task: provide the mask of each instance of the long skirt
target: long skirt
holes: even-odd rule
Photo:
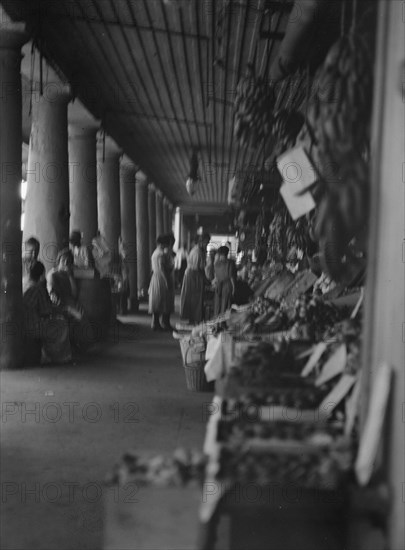
[[[170,291],[168,287],[167,281],[163,273],[157,272],[153,272],[149,288],[149,313],[153,313],[166,314],[171,312],[171,296]],[[173,295],[174,298],[174,292]]]
[[[226,278],[226,280],[218,282],[217,286],[215,290],[214,303],[214,315],[217,316],[223,313],[230,308],[232,300],[232,285],[230,280]]]
[[[204,274],[200,271],[194,270],[187,268],[184,276],[181,293],[180,302],[180,318],[189,320],[192,323],[200,323],[203,319]]]

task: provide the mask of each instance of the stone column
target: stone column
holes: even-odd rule
[[[168,215],[168,203],[166,197],[164,197],[163,200],[163,223],[164,233],[168,233],[169,231],[168,226],[169,228]]]
[[[138,309],[138,294],[137,271],[136,225],[135,180],[135,175],[137,168],[132,160],[125,156],[121,159],[120,172],[120,191],[121,213],[121,235],[126,256],[126,264],[128,272],[129,288],[129,299],[128,308],[130,312],[136,312]]]
[[[22,361],[22,329],[23,325],[22,308],[21,229],[20,231],[21,209],[20,187],[21,178],[22,108],[20,63],[21,59],[21,47],[28,38],[25,32],[25,24],[14,24],[3,24],[0,30],[0,83],[2,92],[0,96],[0,167],[1,171],[0,184],[0,243],[1,247],[0,266],[0,369],[21,367]]]
[[[25,204],[24,241],[32,235],[38,239],[41,247],[40,258],[47,270],[53,267],[58,250],[68,245],[69,229],[69,184],[67,108],[70,97],[70,90],[66,85],[58,83],[51,83],[44,87],[44,93],[34,101],[33,108],[27,174],[27,194]]]
[[[76,125],[69,125],[69,180],[70,202],[70,231],[77,229],[81,231],[83,235],[82,244],[86,245],[90,245],[93,238],[96,236],[98,227],[97,208],[97,162],[96,141],[97,127],[83,127]]]
[[[160,190],[156,190],[156,237],[165,233],[164,221],[163,216],[163,196]]]
[[[148,204],[149,226],[149,256],[151,256],[156,247],[156,189],[153,183],[148,186]]]
[[[98,228],[101,234],[106,240],[113,254],[114,259],[117,260],[118,248],[118,241],[121,231],[120,206],[120,165],[119,160],[122,152],[111,138],[106,137],[105,141],[100,137],[97,146],[97,195],[98,217]]]
[[[168,232],[173,232],[173,206],[169,201],[168,204]]]
[[[141,171],[136,172],[136,216],[137,260],[138,294],[141,299],[147,298],[150,278],[149,234],[148,205],[148,185],[147,176]]]

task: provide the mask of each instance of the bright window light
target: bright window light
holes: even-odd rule
[[[21,185],[21,192],[20,190],[22,200],[25,200],[27,192],[27,182],[26,180],[22,180]]]

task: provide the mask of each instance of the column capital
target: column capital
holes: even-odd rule
[[[163,200],[163,194],[161,190],[157,188],[156,189],[156,196],[160,199],[158,200]]]
[[[141,170],[138,170],[135,175],[136,185],[140,186],[144,186],[146,187],[148,183],[148,179],[146,174]]]
[[[2,8],[0,14],[0,50],[6,49],[13,50],[17,50],[21,48],[29,39],[29,34],[26,30],[26,24],[22,22],[3,21],[3,18],[7,17]]]
[[[49,102],[50,104],[55,103],[68,103],[72,98],[72,91],[70,85],[66,83],[60,82],[50,82],[43,86],[43,94],[40,98],[40,100]]]
[[[151,193],[156,193],[156,187],[154,183],[150,183],[148,186],[148,191]]]
[[[69,139],[88,139],[90,138],[95,139],[99,128],[95,125],[86,125],[86,126],[76,123],[68,123],[68,135]]]
[[[104,142],[104,138],[100,131],[97,135],[97,153],[98,157],[102,157],[105,152],[105,158],[116,158],[122,155],[122,150],[117,144],[110,136],[106,135],[105,138],[105,145]]]
[[[125,154],[121,157],[120,164],[120,168],[125,170],[130,170],[136,172],[139,168],[139,167],[130,157]]]

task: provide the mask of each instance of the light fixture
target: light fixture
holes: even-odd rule
[[[190,196],[192,196],[195,194],[199,180],[198,171],[198,152],[196,148],[193,148],[192,155],[190,159],[190,167],[188,177],[186,181],[186,189]]]
[[[196,180],[190,177],[189,176],[186,182],[186,188],[189,195],[192,196],[195,194],[197,187],[198,180]]]

